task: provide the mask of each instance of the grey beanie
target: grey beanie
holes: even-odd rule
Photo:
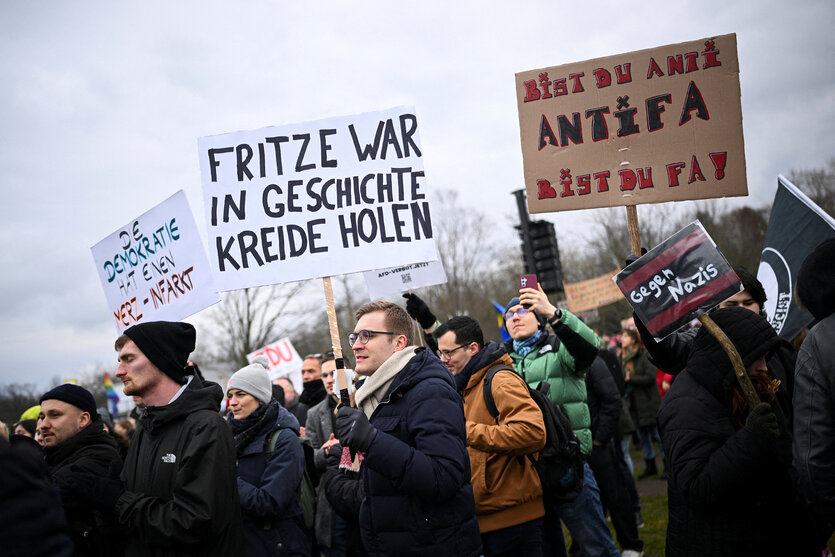
[[[227,395],[231,389],[238,389],[251,395],[255,398],[264,403],[269,403],[272,397],[272,386],[267,369],[269,362],[267,356],[259,355],[254,358],[251,364],[241,369],[232,375],[228,382],[226,390]]]

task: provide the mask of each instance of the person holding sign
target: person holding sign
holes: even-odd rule
[[[743,556],[788,556],[821,555],[813,536],[813,517],[800,503],[791,465],[791,419],[777,402],[780,381],[773,379],[766,358],[781,342],[770,324],[757,313],[738,307],[717,309],[712,315],[713,320],[735,345],[761,402],[753,406],[744,394],[736,378],[731,361],[717,339],[704,327],[696,334],[685,370],[678,374],[661,406],[658,419],[668,459],[668,497],[669,517],[666,552],[671,557],[690,555]]]
[[[505,309],[505,324],[512,340],[505,345],[514,363],[515,370],[534,389],[543,380],[551,384],[549,395],[554,402],[563,407],[581,444],[581,452],[588,456],[592,450],[591,418],[587,401],[585,378],[586,371],[597,356],[599,341],[593,331],[571,313],[554,307],[541,289],[521,288],[518,296],[510,300]],[[579,496],[571,502],[558,502],[545,498],[545,522],[543,530],[543,555],[566,555],[560,520],[564,521],[574,540],[587,555],[620,557],[604,518],[596,480],[587,462],[584,465],[584,486]],[[547,325],[552,329],[553,335],[547,332]]]
[[[379,301],[364,305],[356,312],[357,322],[348,339],[355,357],[355,371],[366,378],[356,391],[356,408],[340,406],[337,416],[337,437],[342,445],[366,454],[361,469],[365,492],[359,518],[364,545],[370,555],[390,555],[477,556],[481,554],[481,542],[473,497],[463,409],[451,375],[433,353],[412,345],[413,324],[405,310],[392,303]]]

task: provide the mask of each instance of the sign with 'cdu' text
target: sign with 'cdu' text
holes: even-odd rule
[[[708,235],[699,221],[694,221],[670,237],[615,275],[613,279],[634,310],[636,314],[656,340],[660,340],[743,289],[741,281]]]
[[[438,260],[425,177],[415,109],[400,107],[383,111],[200,138],[198,144],[208,236],[208,251],[220,290],[231,290]]]
[[[106,237],[91,248],[98,273],[117,328],[120,332],[139,322],[160,320],[179,321],[219,301],[207,257],[184,192],[180,190],[166,200]]]

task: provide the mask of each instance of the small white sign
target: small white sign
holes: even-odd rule
[[[363,272],[370,298],[374,300],[393,294],[401,293],[421,287],[447,283],[447,278],[441,260],[411,264]]]
[[[169,198],[94,245],[91,250],[101,282],[117,328],[119,332],[139,322],[160,320],[179,321],[219,301],[207,257],[184,192],[180,190]]]
[[[247,359],[251,363],[256,356],[261,355],[267,356],[269,363],[268,369],[271,381],[279,377],[288,377],[292,382],[296,391],[301,394],[303,388],[302,381],[301,370],[303,361],[291,342],[289,338],[285,337],[277,341],[247,355]]]

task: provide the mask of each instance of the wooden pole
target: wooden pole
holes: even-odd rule
[[[636,205],[626,205],[627,219],[627,224],[630,241],[630,247],[631,253],[640,257],[641,255],[641,245],[639,225]]]
[[[332,289],[331,277],[323,277],[323,285],[325,294],[326,308],[333,352],[335,358],[337,378],[340,395],[340,403],[346,406],[350,406],[347,378],[345,372],[341,344],[339,337],[338,327]]]
[[[733,343],[709,315],[706,313],[698,317],[700,321],[717,340],[728,356],[732,363],[736,377],[749,403],[751,409],[761,401],[747,373],[739,353]]]

